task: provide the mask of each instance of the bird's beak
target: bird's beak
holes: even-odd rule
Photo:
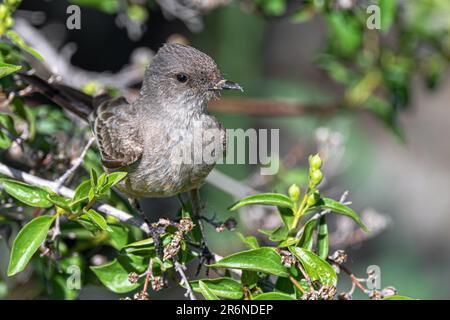
[[[237,83],[223,79],[221,79],[215,86],[214,84],[213,90],[239,90],[243,92],[244,91],[242,87]]]

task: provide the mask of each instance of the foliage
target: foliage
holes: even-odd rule
[[[191,204],[183,204],[176,221],[159,221],[164,224],[160,248],[139,229],[97,210],[99,202],[107,202],[123,210],[130,209],[111,188],[126,177],[126,172],[100,173],[99,154],[91,150],[87,155],[83,164],[85,176],[89,175],[89,179],[75,179],[73,197],[62,197],[57,187],[52,189],[7,178],[0,179],[2,207],[8,214],[0,216],[0,228],[20,228],[12,245],[7,276],[15,276],[32,263],[34,272],[42,279],[50,279],[50,288],[45,294],[53,298],[75,299],[77,291],[67,286],[67,276],[74,265],[82,272],[82,286],[91,283],[101,284],[115,293],[128,295],[139,290],[135,298],[144,298],[149,283],[155,291],[163,287],[168,276],[176,277],[175,262],[184,265],[203,257],[198,221],[193,221],[196,226],[188,227],[193,220]],[[328,28],[327,49],[319,55],[316,63],[346,90],[341,104],[344,108],[369,110],[379,117],[397,133],[401,131],[396,122],[398,111],[407,108],[413,76],[420,71],[429,87],[436,87],[448,63],[449,48],[443,39],[448,39],[448,25],[431,28],[417,22],[417,17],[438,15],[447,6],[441,3],[431,6],[419,1],[410,4],[409,17],[399,20],[400,13],[394,1],[379,1],[382,14],[381,33],[366,29],[367,15],[363,7],[335,8],[332,1],[302,1],[297,9],[291,12],[288,0],[253,0],[254,10],[268,19],[289,16],[293,22],[299,23],[321,14]],[[239,235],[247,250],[236,252],[207,265],[208,270],[219,275],[179,284],[208,299],[288,300],[303,299],[335,299],[342,261],[329,254],[328,220],[334,215],[340,215],[352,220],[365,232],[370,232],[357,213],[347,205],[321,194],[320,185],[323,179],[322,160],[318,154],[309,157],[306,183],[292,184],[286,193],[261,193],[244,198],[228,207],[231,212],[247,206],[260,205],[275,207],[280,219],[280,227],[260,231],[259,237]],[[43,59],[37,51],[29,47],[11,28],[14,23],[12,15],[21,1],[8,0],[0,5],[0,84],[4,100],[9,98],[8,111],[0,113],[0,149],[6,152],[19,145],[26,158],[39,158],[34,165],[23,164],[29,171],[55,180],[69,164],[56,156],[63,148],[52,138],[62,131],[73,132],[76,137],[83,137],[84,131],[68,121],[62,112],[50,106],[40,105],[31,109],[22,97],[15,95],[18,88],[13,76],[16,72],[30,69],[29,59]],[[119,0],[72,0],[73,3],[97,9],[110,14],[119,14]],[[127,3],[126,13],[131,20],[143,23],[148,19],[147,6]],[[93,253],[101,250],[108,261],[96,261]],[[388,35],[397,37],[397,46],[390,45],[387,40]],[[403,296],[384,294],[386,300],[409,298]],[[424,46],[428,54],[419,54]],[[372,297],[379,293],[363,292]],[[158,254],[159,249],[163,249],[164,257]]]

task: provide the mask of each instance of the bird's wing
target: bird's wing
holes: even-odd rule
[[[134,106],[129,104],[123,99],[113,99],[115,100],[105,101],[96,109],[96,116],[92,124],[93,130],[96,136],[101,155],[103,165],[107,168],[116,169],[128,166],[140,159],[143,151],[143,140],[140,129],[139,122],[139,116]]]

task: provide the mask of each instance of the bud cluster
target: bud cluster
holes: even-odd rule
[[[0,5],[0,35],[4,34],[9,28],[11,28],[14,23],[14,21],[11,16],[14,11],[20,3],[22,1],[18,0],[6,0],[1,4]]]

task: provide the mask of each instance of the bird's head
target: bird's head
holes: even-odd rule
[[[148,97],[161,106],[171,108],[185,107],[196,108],[203,108],[210,99],[218,96],[221,90],[230,89],[243,90],[239,84],[226,80],[221,73],[213,59],[206,54],[192,47],[179,44],[165,44],[159,50],[153,59],[146,71],[141,94]]]

